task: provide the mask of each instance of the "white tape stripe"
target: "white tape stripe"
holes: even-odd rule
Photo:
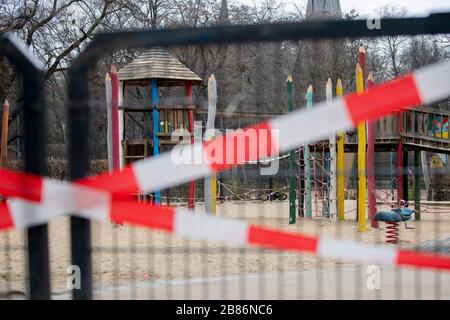
[[[46,223],[53,218],[69,214],[73,214],[90,219],[101,220],[108,220],[110,212],[110,194],[94,189],[87,187],[44,178],[42,186],[42,200],[40,204],[32,201],[17,199],[8,200],[8,205],[16,228],[24,228]]]
[[[16,199],[11,199],[7,201],[8,206],[14,225],[14,229],[23,229],[47,223],[53,218],[65,216],[71,214],[88,219],[105,221],[109,220],[110,207],[110,203],[105,203],[92,207],[77,210],[65,207],[63,208],[52,205],[50,206],[26,200]]]
[[[193,145],[177,146],[169,152],[163,154],[146,160],[136,162],[133,166],[135,177],[139,185],[141,191],[148,192],[162,189],[210,175],[213,171],[209,165],[203,161],[203,146],[200,142]]]
[[[46,223],[51,219],[62,215],[62,209],[55,206],[50,206],[41,205],[31,201],[15,199],[10,199],[12,200],[8,200],[8,207],[10,211],[15,228],[25,228],[35,226]]]
[[[316,105],[313,109],[298,111],[274,119],[269,122],[271,130],[279,130],[279,148],[281,152],[288,151],[300,145],[312,142],[327,137],[332,132],[349,129],[353,127],[352,121],[346,107],[343,99],[337,99],[332,102],[327,104],[326,102]]]
[[[447,97],[450,95],[450,87],[449,83],[450,73],[450,62],[445,63],[432,65],[422,69],[418,70],[413,73],[415,81],[421,96],[424,104],[427,104],[438,101]]]
[[[109,193],[99,190],[75,184],[71,184],[46,178],[43,179],[42,201],[45,206],[49,207],[64,208],[64,211],[75,213],[79,216],[82,216],[93,219],[107,220],[109,217],[111,196]]]
[[[227,219],[214,217],[212,214],[202,215],[196,215],[193,211],[182,209],[176,209],[175,212],[174,231],[173,232],[178,235],[196,239],[222,242],[232,246],[243,246],[247,245],[249,225],[245,221]]]
[[[393,248],[383,247],[381,246],[377,247],[372,245],[362,244],[354,242],[341,240],[332,239],[325,237],[319,239],[317,251],[317,255],[324,258],[330,258],[367,263],[377,263],[385,265],[395,265],[396,263],[397,251]]]

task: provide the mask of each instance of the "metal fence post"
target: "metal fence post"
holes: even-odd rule
[[[44,103],[44,76],[43,65],[26,50],[16,37],[11,34],[7,34],[0,38],[0,53],[6,56],[22,75],[23,104],[22,109],[23,113],[24,143],[24,152],[25,172],[40,175],[46,175],[46,169],[45,159],[46,155],[46,127]],[[48,231],[47,224],[38,226],[27,229],[29,290],[28,297],[31,299],[50,299],[49,261],[48,246]]]
[[[69,72],[69,98],[68,117],[69,139],[69,161],[70,179],[75,180],[87,176],[90,172],[89,131],[89,114],[87,76],[87,72],[81,73],[71,69]],[[72,297],[76,300],[89,300],[93,298],[92,281],[91,237],[91,225],[88,219],[73,216],[70,220],[72,263],[80,268],[81,274],[80,284],[81,288],[72,290]]]

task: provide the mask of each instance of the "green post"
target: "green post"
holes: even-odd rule
[[[296,224],[296,209],[295,205],[296,201],[296,188],[295,165],[296,164],[295,157],[295,150],[291,150],[289,158],[289,224]],[[287,86],[288,108],[288,112],[292,112],[294,107],[293,106],[292,83],[292,78],[289,76],[287,80]]]
[[[415,150],[414,153],[414,166],[415,170],[414,181],[414,202],[415,220],[417,221],[421,220],[421,218],[420,203],[421,199],[420,174],[422,172],[421,167],[421,151]]]
[[[305,144],[304,160],[305,166],[305,182],[306,180],[305,187],[306,194],[305,213],[305,217],[312,218],[312,193],[311,170],[311,157],[310,148],[309,144]],[[306,100],[306,109],[308,110],[312,109],[313,105],[313,88],[311,84],[308,88],[307,93],[305,98]]]
[[[304,153],[303,149],[299,149],[299,181],[300,189],[298,193],[298,213],[299,217],[303,217],[305,216],[304,212],[305,194],[304,195],[305,187],[305,183],[304,162]]]

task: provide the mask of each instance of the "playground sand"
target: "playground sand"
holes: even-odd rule
[[[187,279],[207,277],[220,277],[241,274],[280,272],[297,272],[355,267],[356,264],[319,259],[307,254],[263,250],[252,248],[232,248],[206,242],[188,240],[142,228],[114,225],[104,222],[92,222],[94,286],[120,285],[154,280],[175,279]],[[295,232],[353,240],[364,243],[384,244],[384,224],[380,230],[372,229],[368,223],[366,232],[359,233],[355,214],[356,201],[346,201],[346,221],[340,222],[331,221],[319,216],[312,219],[299,219],[296,225],[288,225],[288,201],[278,202],[228,202],[218,205],[217,216],[244,219],[252,223]],[[25,231],[11,231],[0,233],[0,292],[15,290],[24,291],[26,276],[26,258],[23,249]],[[447,238],[450,234],[450,208],[440,207],[427,208],[423,210],[421,222],[410,221],[407,226],[416,228],[405,230],[404,225],[400,226],[400,247],[410,248],[425,241]],[[70,232],[67,218],[59,218],[49,223],[50,254],[53,292],[66,292],[67,270],[70,265]],[[199,203],[196,208],[197,214],[202,214],[204,207]]]

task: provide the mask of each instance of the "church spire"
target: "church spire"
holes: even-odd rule
[[[318,17],[341,17],[342,13],[340,4],[340,0],[308,0],[306,15],[307,18]]]
[[[227,0],[222,0],[221,2],[221,6],[219,18],[219,23],[222,24],[228,24],[229,22],[229,17]]]

